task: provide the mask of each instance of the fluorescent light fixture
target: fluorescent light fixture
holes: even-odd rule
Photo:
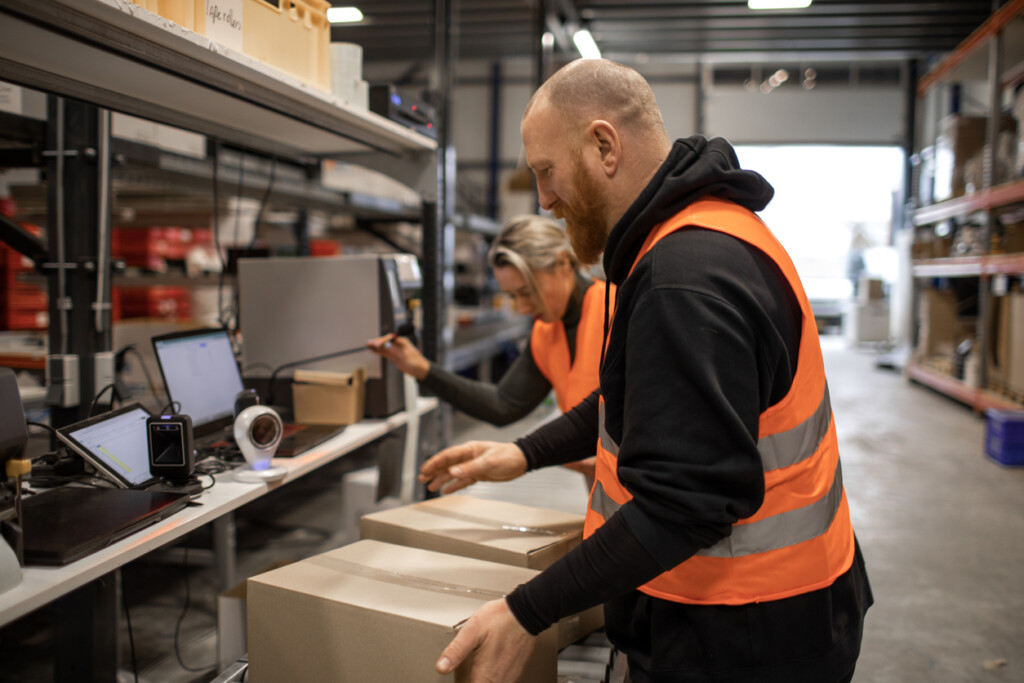
[[[577,31],[573,35],[573,41],[582,58],[585,59],[601,59],[601,53],[592,35],[588,29],[582,29]]]
[[[812,0],[748,0],[748,8],[754,10],[791,9],[802,9],[807,7],[811,4]]]
[[[327,18],[329,22],[333,24],[338,23],[356,23],[362,21],[364,17],[361,11],[356,7],[348,6],[350,7],[332,7],[327,9]]]

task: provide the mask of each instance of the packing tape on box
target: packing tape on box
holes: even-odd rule
[[[308,559],[306,562],[349,575],[353,575],[376,581],[411,587],[438,593],[447,594],[455,593],[488,601],[505,598],[506,592],[464,586],[364,565],[336,558],[317,556]]]
[[[436,508],[420,504],[415,511],[445,518],[468,522],[495,529],[530,535],[538,535],[563,537],[581,533],[581,529],[578,523],[569,523],[557,524],[546,527],[537,527],[509,524],[495,520],[445,509]]]

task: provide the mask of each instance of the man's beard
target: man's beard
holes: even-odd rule
[[[556,217],[565,219],[567,234],[578,258],[584,265],[592,265],[598,262],[605,248],[608,232],[604,223],[606,214],[606,203],[595,181],[588,175],[581,162],[577,160],[574,164],[573,173],[573,207],[560,202],[555,211]]]

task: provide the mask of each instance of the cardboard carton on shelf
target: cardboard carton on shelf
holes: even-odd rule
[[[584,519],[582,515],[506,502],[481,499],[465,495],[450,495],[364,515],[360,521],[360,537],[538,570],[547,568],[581,542]],[[603,609],[600,605],[564,619],[559,623],[559,647],[565,647],[603,626]]]
[[[304,424],[349,425],[357,422],[364,417],[365,387],[366,377],[364,368],[361,367],[350,373],[328,371],[296,370],[293,376],[292,390],[294,415],[297,422]]]
[[[921,292],[918,302],[918,318],[920,325],[915,354],[916,358],[921,358],[937,356],[952,357],[958,344],[966,337],[974,334],[970,326],[962,323],[958,315],[958,302],[953,292],[945,290],[929,289]]]
[[[257,683],[284,681],[415,681],[424,683],[468,680],[469,661],[451,675],[443,676],[435,672],[434,664],[459,627],[485,603],[502,597],[538,573],[534,570],[369,540],[365,540],[253,577],[248,580],[248,636],[250,681]],[[536,645],[518,682],[522,683],[554,683],[557,679],[557,653],[555,628],[538,635]]]

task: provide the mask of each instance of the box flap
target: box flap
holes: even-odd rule
[[[580,542],[584,519],[583,515],[498,501],[485,500],[462,495],[451,495],[366,515],[360,521],[365,536],[447,552],[457,552],[490,560],[542,569]],[[411,538],[403,530],[415,531],[418,539]],[[472,553],[471,546],[482,549],[481,553]],[[416,540],[424,540],[423,546]]]
[[[339,386],[350,386],[354,380],[363,380],[365,377],[365,368],[358,368],[350,373],[331,371],[324,371],[300,369],[296,370],[293,375],[293,379],[294,383],[317,384]]]
[[[250,583],[258,583],[382,613],[388,613],[453,629],[467,619],[484,603],[505,596],[520,584],[533,578],[538,571],[369,540],[364,540],[249,579]]]

